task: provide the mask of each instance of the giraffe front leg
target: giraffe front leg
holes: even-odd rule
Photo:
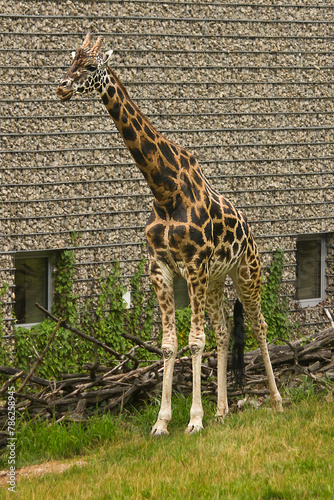
[[[203,345],[198,342],[198,337],[196,343],[191,345],[190,346],[192,357],[193,383],[193,389],[192,404],[190,412],[190,420],[185,432],[188,434],[192,434],[201,431],[203,428],[202,422],[203,416],[203,411],[201,399],[201,364],[202,354],[204,346],[205,340],[205,336],[202,341]]]
[[[227,362],[230,331],[227,326],[226,321],[227,315],[226,310],[225,299],[222,286],[214,286],[208,289],[207,304],[207,309],[216,338],[217,346],[217,406],[216,417],[222,422],[228,413],[227,382]]]
[[[203,411],[201,399],[201,366],[202,354],[205,344],[204,321],[207,283],[204,267],[202,273],[199,272],[195,275],[188,277],[188,287],[191,310],[191,327],[189,337],[189,346],[192,357],[193,383],[193,389],[192,404],[190,412],[190,420],[185,433],[192,434],[201,431],[203,428],[202,422],[203,416]]]
[[[160,409],[157,420],[153,427],[152,426],[151,435],[157,436],[168,435],[167,426],[171,419],[171,402],[172,386],[173,374],[176,352],[178,347],[172,348],[164,346],[162,349],[164,358],[164,368],[163,385],[161,403]]]
[[[151,431],[151,435],[159,436],[168,434],[167,426],[171,418],[171,402],[173,374],[177,348],[177,342],[175,318],[173,283],[173,274],[171,270],[162,264],[152,260],[150,263],[150,270],[151,280],[155,290],[161,312],[163,332],[162,347],[164,362],[164,369],[162,395],[160,409],[157,420]]]

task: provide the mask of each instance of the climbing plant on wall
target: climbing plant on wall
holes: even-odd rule
[[[107,274],[101,273],[99,284],[95,299],[88,299],[79,310],[78,299],[77,295],[73,293],[73,279],[74,275],[73,266],[75,254],[75,250],[64,250],[59,254],[55,275],[55,297],[53,309],[54,316],[61,317],[66,323],[73,324],[78,329],[108,345],[121,354],[130,350],[133,346],[130,341],[123,338],[122,333],[128,333],[136,335],[144,340],[148,340],[152,337],[153,327],[153,313],[155,302],[155,296],[152,288],[145,290],[144,270],[146,263],[145,257],[139,262],[138,269],[131,281],[130,288],[132,299],[130,309],[123,298],[126,291],[119,263],[115,261],[111,266]],[[108,363],[113,360],[113,355],[107,356],[105,351],[100,348],[94,351],[93,344],[84,340],[65,328],[60,327],[42,363],[38,366],[37,373],[41,376],[47,378],[60,376],[64,372],[70,373],[78,371],[87,362],[94,362],[96,355],[101,363]],[[16,331],[15,352],[12,362],[13,366],[28,370],[36,359],[36,355],[42,351],[56,324],[52,321],[47,319],[29,329],[19,327]],[[136,353],[137,358],[141,357],[140,348]],[[147,359],[147,351],[143,354]]]
[[[283,250],[277,248],[274,253],[268,272],[267,279],[262,283],[261,296],[261,305],[264,316],[268,326],[268,331],[267,335],[268,339],[273,339],[277,337],[287,338],[293,325],[289,318],[289,312],[288,297],[283,297],[281,288],[282,284],[282,276],[285,259]]]

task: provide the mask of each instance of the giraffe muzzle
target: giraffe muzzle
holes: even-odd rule
[[[56,90],[56,94],[61,100],[66,101],[70,99],[72,97],[73,93],[73,89],[64,87],[63,86],[59,86]]]

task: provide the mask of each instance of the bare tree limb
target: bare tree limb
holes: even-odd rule
[[[330,321],[332,329],[333,327],[334,329],[334,321],[332,315],[331,315],[329,310],[326,308],[324,308],[324,310],[326,314]]]
[[[94,343],[113,355],[118,359],[122,359],[122,356],[116,351],[102,342],[88,335],[81,331],[76,328],[72,327],[62,320],[60,326],[61,326],[67,329],[73,333],[90,342]],[[57,318],[44,308],[40,304],[36,303],[35,306],[42,311],[49,317],[58,323],[58,318]],[[130,354],[124,355],[133,361],[137,362],[136,358],[133,358]]]
[[[0,366],[0,373],[3,373],[9,375],[15,375],[22,372],[22,370],[16,368],[4,366]],[[46,387],[51,387],[52,382],[49,380],[38,377],[33,375],[31,379],[33,382]],[[26,372],[23,372],[23,376],[24,376]]]
[[[0,395],[6,392],[6,391],[10,385],[18,379],[24,374],[24,370],[21,370],[13,375],[10,379],[5,382],[1,388],[0,393]]]
[[[162,351],[158,348],[147,343],[143,341],[138,337],[137,336],[126,333],[122,333],[121,335],[125,338],[134,342],[140,346],[144,347],[147,351],[157,354],[160,356],[162,356]]]

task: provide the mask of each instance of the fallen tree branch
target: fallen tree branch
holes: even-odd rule
[[[95,338],[88,335],[74,327],[72,327],[62,320],[60,326],[61,326],[75,334],[88,341],[94,343],[105,350],[113,355],[118,359],[122,359],[122,355],[121,355],[116,351],[102,342]],[[59,319],[57,318],[39,304],[37,303],[34,305],[57,323]],[[125,354],[125,356],[132,360],[132,361],[137,362],[137,359],[129,354]]]
[[[12,376],[9,380],[5,382],[1,388],[0,392],[0,396],[5,393],[9,386],[10,386],[25,373],[23,369]]]
[[[138,345],[145,348],[148,351],[152,353],[159,354],[157,355],[162,356],[162,351],[158,348],[143,341],[138,337],[134,335],[131,335],[125,332],[121,334],[123,338],[125,338],[134,342]]]
[[[327,308],[324,308],[324,310],[331,324],[331,327],[334,328],[334,321],[332,316],[330,312]]]
[[[3,366],[4,365],[0,366],[0,373],[6,374],[13,375],[20,373],[23,375],[21,376],[27,376],[27,373],[19,369],[11,367]],[[45,386],[47,387],[51,386],[52,382],[49,380],[44,379],[37,376],[32,375],[31,377],[31,381],[39,385]]]
[[[84,420],[94,411],[120,413],[128,404],[149,398],[160,397],[164,366],[160,350],[136,337],[126,334],[128,339],[136,344],[130,353],[134,353],[138,345],[149,351],[159,355],[160,359],[153,361],[148,360],[146,366],[136,366],[129,371],[129,366],[124,366],[124,355],[117,353],[118,365],[113,367],[102,365],[96,359],[94,364],[88,362],[84,367],[89,373],[64,374],[61,381],[48,381],[31,374],[25,386],[26,392],[34,384],[41,384],[45,387],[37,394],[23,394],[23,387],[16,393],[21,402],[16,405],[16,409],[24,411],[31,419],[36,417],[47,419],[53,414],[56,421],[60,422],[68,418]],[[275,376],[283,385],[304,383],[306,377],[321,388],[326,384],[326,379],[334,380],[334,329],[328,329],[309,338],[293,342],[287,341],[280,345],[269,344],[269,352],[272,362]],[[262,400],[268,395],[267,382],[260,350],[245,353],[246,375],[246,383],[243,392],[234,386],[232,376],[228,373],[227,384],[229,398],[247,395],[255,395]],[[214,401],[217,396],[217,356],[215,351],[203,353],[202,362],[202,392]],[[188,356],[180,356],[176,359],[172,385],[185,398],[192,392],[192,356]],[[0,367],[0,372],[8,375],[9,379],[5,384],[9,383],[13,378],[26,375],[21,370],[8,367]],[[6,408],[0,406],[0,425],[6,426]],[[179,355],[189,349],[185,347],[179,351]],[[231,355],[227,360],[230,367]],[[142,364],[143,360],[134,359]],[[63,321],[59,320],[61,326]]]

